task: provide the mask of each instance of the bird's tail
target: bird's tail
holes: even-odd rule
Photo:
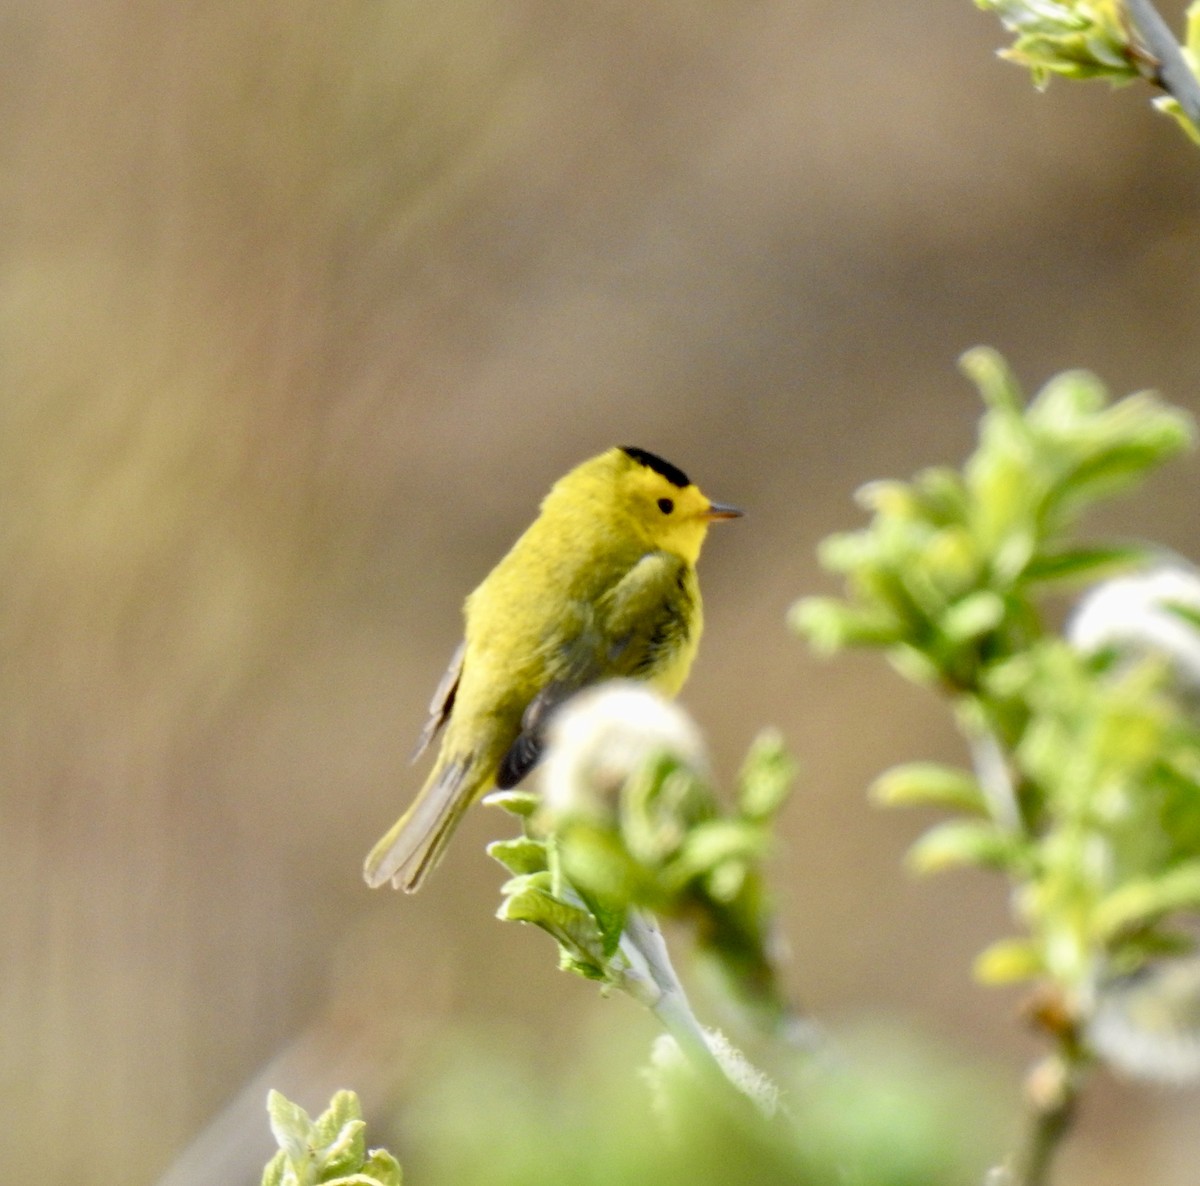
[[[395,887],[410,893],[416,891],[441,857],[445,846],[466,810],[474,800],[482,782],[477,755],[453,756],[437,767],[411,806],[373,848],[364,863],[364,878],[373,889],[390,880]]]

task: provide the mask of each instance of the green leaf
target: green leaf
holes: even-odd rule
[[[1194,71],[1200,63],[1200,0],[1193,0],[1186,10],[1186,31],[1183,51]]]
[[[1002,57],[1029,68],[1035,85],[1044,87],[1051,73],[1081,79],[1102,77],[1115,86],[1124,85],[1142,75],[1148,68],[1143,65],[1144,56],[1131,42],[1128,22],[1116,0],[1072,0],[1067,4],[1054,0],[975,0],[979,7],[996,13],[1007,28],[1018,35],[1012,47],[1001,52]]]
[[[510,896],[525,892],[530,889],[553,894],[554,884],[554,877],[550,870],[544,870],[533,873],[517,875],[511,878],[501,886],[501,895]]]
[[[855,491],[855,501],[865,509],[879,514],[903,518],[916,518],[920,511],[920,502],[914,489],[909,483],[883,479],[864,484]]]
[[[1001,624],[1005,615],[1005,604],[1002,597],[990,590],[980,590],[952,604],[942,616],[938,624],[940,632],[950,641],[960,643],[971,641],[993,630]]]
[[[1111,893],[1099,903],[1093,919],[1093,930],[1102,941],[1110,940],[1122,931],[1146,925],[1172,911],[1200,909],[1200,859],[1179,865],[1158,877],[1141,879],[1127,883]]]
[[[761,731],[752,743],[738,777],[737,803],[740,813],[746,818],[758,821],[768,821],[777,814],[789,796],[797,774],[797,764],[788,752],[778,730],[769,728]]]
[[[1124,937],[1110,950],[1109,967],[1113,975],[1128,975],[1136,972],[1148,962],[1193,954],[1196,947],[1196,940],[1192,935],[1173,931],[1154,925],[1147,929],[1133,932]]]
[[[1044,972],[1044,965],[1039,950],[1030,940],[1022,938],[1010,938],[994,942],[977,957],[973,969],[976,979],[985,984],[996,986],[1012,984],[1038,977]]]
[[[402,1172],[400,1164],[392,1154],[383,1149],[371,1150],[362,1168],[362,1175],[370,1181],[375,1182],[382,1186],[402,1186]]]
[[[853,606],[832,598],[807,597],[794,604],[788,615],[788,624],[795,633],[805,636],[818,653],[827,655],[852,646],[885,646],[895,641],[899,633],[899,626],[895,617],[878,609]]]
[[[691,830],[677,862],[686,871],[689,879],[706,875],[729,860],[745,862],[761,858],[767,839],[765,830],[755,822],[746,820],[717,819],[698,825]]]
[[[356,1174],[365,1156],[365,1122],[357,1121],[347,1125],[339,1139],[330,1147],[325,1156],[320,1159],[318,1182],[341,1181],[346,1173]],[[337,1174],[337,1179],[329,1177]]]
[[[486,849],[487,854],[503,865],[514,875],[532,874],[546,870],[549,867],[545,843],[530,837],[519,837],[511,839],[496,841],[489,844]]]
[[[319,1181],[326,1181],[329,1176],[357,1172],[365,1157],[365,1122],[361,1119],[350,1119],[345,1122],[338,1131],[319,1152],[318,1159]]]
[[[1024,404],[1024,398],[1019,385],[1004,359],[997,351],[987,347],[975,347],[962,355],[959,364],[963,373],[974,382],[982,398],[989,408],[1010,414],[1019,413]]]
[[[1048,501],[1046,506],[1066,521],[1073,519],[1084,509],[1106,498],[1123,491],[1139,481],[1145,472],[1170,456],[1176,449],[1135,443],[1111,449],[1080,462]],[[1184,442],[1179,440],[1177,448],[1182,448]]]
[[[1178,100],[1173,96],[1157,96],[1151,101],[1154,107],[1175,121],[1177,125],[1194,144],[1200,146],[1200,131],[1187,115]]]
[[[513,790],[490,792],[482,801],[484,805],[497,807],[523,818],[527,818],[535,814],[541,804],[540,797],[537,793]]]
[[[265,1167],[261,1181],[261,1186],[283,1186],[284,1174],[288,1167],[288,1159],[286,1154],[281,1148],[270,1160]]]
[[[972,867],[1000,869],[1010,866],[1015,854],[1013,839],[990,822],[953,820],[935,826],[917,841],[909,851],[906,862],[913,871],[923,875],[955,868]]]
[[[336,1140],[346,1125],[362,1119],[362,1109],[356,1094],[347,1090],[339,1090],[334,1094],[326,1111],[319,1116],[314,1123],[313,1128],[316,1139],[323,1146]]]
[[[890,648],[887,653],[889,661],[898,672],[913,683],[926,686],[937,686],[941,682],[943,673],[936,661],[914,645],[901,644]]]
[[[608,975],[602,935],[596,921],[587,911],[566,903],[543,890],[529,888],[506,897],[496,915],[502,920],[524,922],[541,927],[558,942],[566,957],[593,978],[606,979]]]
[[[610,902],[598,896],[581,891],[580,895],[593,919],[599,932],[602,952],[606,959],[611,959],[618,950],[628,916],[628,907],[622,902]]]
[[[1065,435],[1078,431],[1081,426],[1107,406],[1109,397],[1106,387],[1093,373],[1085,370],[1068,370],[1049,379],[1029,404],[1027,418],[1030,425],[1042,431]]]
[[[1005,584],[1009,584],[1024,575],[1036,552],[1038,541],[1037,534],[1030,525],[1010,525],[1005,535],[997,541],[992,563],[994,572]],[[1027,513],[1027,508],[1020,508],[1014,515]]]
[[[275,1090],[270,1090],[267,1105],[271,1129],[276,1142],[285,1155],[300,1186],[310,1186],[315,1180],[314,1150],[317,1143],[316,1134],[311,1119],[305,1110]]]
[[[303,1109],[275,1091],[269,1092],[268,1105],[272,1129],[282,1148],[264,1169],[262,1186],[401,1186],[400,1166],[386,1150],[373,1150],[368,1158],[365,1147],[365,1128],[360,1101],[352,1091],[335,1092],[328,1108],[313,1122]]]
[[[934,762],[913,762],[891,768],[878,778],[870,789],[871,797],[880,804],[890,806],[933,806],[975,813],[986,813],[986,800],[978,783],[974,776],[962,770]]]
[[[725,905],[731,903],[742,893],[747,883],[750,865],[744,860],[729,860],[711,867],[704,881],[704,892],[709,901]]]
[[[834,572],[851,572],[879,559],[879,540],[868,530],[835,533],[822,540],[818,546],[818,559],[824,569]]]
[[[925,513],[935,524],[942,526],[953,524],[961,525],[967,522],[969,515],[969,502],[963,478],[955,469],[945,466],[935,466],[921,471],[915,476],[913,484]]]
[[[556,854],[559,867],[568,882],[579,891],[608,902],[642,902],[655,895],[654,869],[648,869],[634,859],[620,835],[610,827],[592,824],[588,821],[578,821],[559,830],[556,836]],[[637,822],[626,815],[623,821],[629,827]],[[670,847],[677,847],[678,839]]]
[[[1028,581],[1094,581],[1145,563],[1150,553],[1147,548],[1131,545],[1117,546],[1062,546],[1040,551],[1033,558],[1023,574]]]
[[[365,1124],[362,1119],[361,1105],[353,1092],[343,1090],[335,1093],[327,1110],[314,1122],[313,1132],[318,1180],[324,1182],[330,1177],[354,1172],[360,1167],[365,1156]]]
[[[607,837],[595,837],[598,852],[626,884],[626,889],[613,885],[613,892],[620,894],[632,888],[636,879],[626,867],[630,860],[650,870],[659,868],[677,853],[690,828],[700,821],[713,815],[715,808],[711,787],[687,767],[664,755],[661,759],[651,762],[627,781],[622,793],[618,829]],[[572,828],[573,848],[576,829]]]

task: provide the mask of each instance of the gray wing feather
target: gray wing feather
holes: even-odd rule
[[[423,729],[411,759],[414,762],[423,754],[450,716],[462,674],[466,644],[464,639],[456,649],[448,667],[434,693],[429,706],[430,715]]]

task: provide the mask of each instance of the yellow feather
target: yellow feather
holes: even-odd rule
[[[669,696],[680,690],[695,657],[703,622],[695,565],[711,521],[739,516],[740,511],[710,502],[677,468],[640,449],[614,448],[580,465],[557,482],[543,502],[539,516],[465,603],[465,640],[435,696],[421,748],[445,725],[440,752],[428,780],[408,811],[376,845],[365,862],[364,877],[374,887],[389,881],[408,892],[415,891],[435,864],[466,808],[497,785],[513,785],[537,761],[545,720],[558,704],[582,687],[611,677],[641,678]]]

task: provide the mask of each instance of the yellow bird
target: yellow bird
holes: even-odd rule
[[[709,501],[679,468],[640,448],[614,448],[579,465],[556,483],[542,503],[540,514],[465,603],[465,636],[434,695],[414,761],[446,725],[437,763],[414,803],[367,856],[363,875],[372,888],[390,882],[413,893],[433,867],[466,809],[491,789],[514,787],[539,761],[547,719],[557,706],[585,685],[620,677],[644,680],[669,697],[681,688],[695,655],[702,627],[701,601],[695,567],[710,521],[740,517],[738,509]]]

